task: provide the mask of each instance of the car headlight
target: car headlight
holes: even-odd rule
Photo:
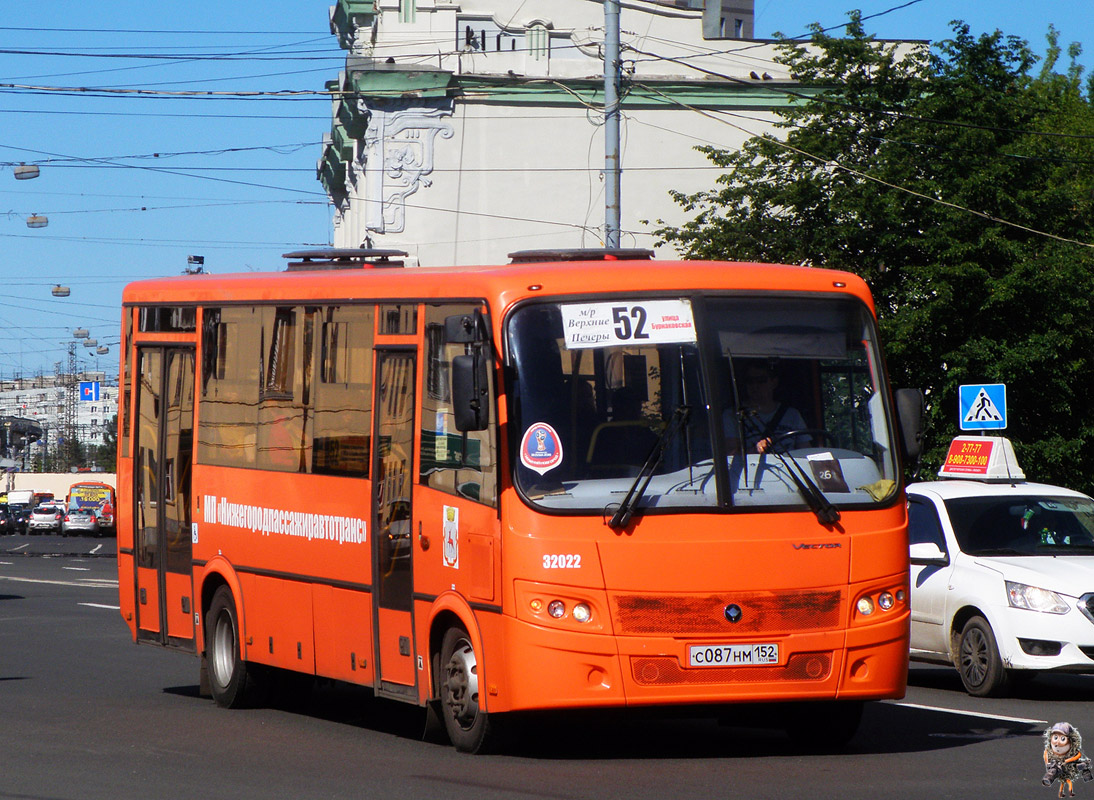
[[[1015,582],[1006,581],[1006,586],[1008,601],[1011,607],[1024,609],[1054,614],[1063,614],[1068,612],[1070,607],[1059,594],[1048,590]]]

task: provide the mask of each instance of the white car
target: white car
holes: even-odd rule
[[[1011,464],[1010,477],[984,471],[969,477],[908,485],[912,659],[954,664],[969,695],[984,696],[1003,694],[1015,676],[1041,670],[1094,673],[1094,498],[1057,486],[1026,482]]]

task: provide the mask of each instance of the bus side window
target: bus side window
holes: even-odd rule
[[[218,308],[205,308],[203,319],[203,371],[201,389],[198,459],[202,463],[230,466],[254,466],[256,429],[260,382],[259,370],[261,327],[255,307],[230,307]]]
[[[299,307],[271,307],[261,309],[262,327],[262,370],[257,435],[257,466],[261,469],[291,472],[305,472],[310,459],[310,432],[305,429],[305,401],[303,383],[305,356],[310,356],[303,344],[305,326],[313,324],[312,315]]]
[[[472,314],[478,306],[467,304],[426,305],[424,360],[425,364],[425,386],[420,399],[422,425],[420,466],[421,482],[424,486],[493,506],[497,499],[495,391],[491,374],[489,424],[486,430],[462,433],[456,429],[451,398],[452,358],[465,353],[466,345],[445,343],[445,318],[456,314]]]
[[[372,376],[373,332],[375,309],[373,305],[348,305],[322,308],[314,331],[315,345],[313,416],[313,446],[311,471],[315,473],[367,478],[369,474],[372,403]]]

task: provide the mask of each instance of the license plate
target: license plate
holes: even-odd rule
[[[761,665],[777,665],[779,661],[779,647],[777,643],[758,643],[754,644],[710,645],[690,645],[688,653],[688,667],[715,667]]]

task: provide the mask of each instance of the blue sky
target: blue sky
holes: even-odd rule
[[[201,255],[211,273],[280,269],[282,252],[327,245],[331,215],[313,169],[330,122],[330,100],[304,94],[282,99],[232,96],[160,97],[139,92],[223,92],[317,91],[342,68],[345,55],[328,31],[326,2],[271,0],[261,3],[191,1],[185,4],[58,0],[45,14],[41,5],[6,3],[0,22],[0,83],[30,88],[0,87],[0,279],[0,376],[50,374],[65,362],[73,328],[87,328],[109,354],[77,346],[78,364],[116,374],[120,294],[129,280],[182,273],[189,255]],[[923,0],[859,3],[831,0],[756,0],[756,37],[802,34],[813,20],[827,27],[845,23],[848,8],[861,8],[868,30],[882,38],[947,39],[952,18],[966,20],[975,34],[998,29],[1027,39],[1041,53],[1049,23],[1059,28],[1063,42],[1079,41],[1094,53],[1094,16],[1072,0],[1043,0],[1034,4],[1008,0]],[[42,173],[36,180],[15,181],[12,164],[39,163]],[[49,226],[31,230],[25,223],[30,215],[48,216]],[[70,286],[69,298],[53,298],[53,285]],[[1088,51],[1080,61],[1094,64]]]

